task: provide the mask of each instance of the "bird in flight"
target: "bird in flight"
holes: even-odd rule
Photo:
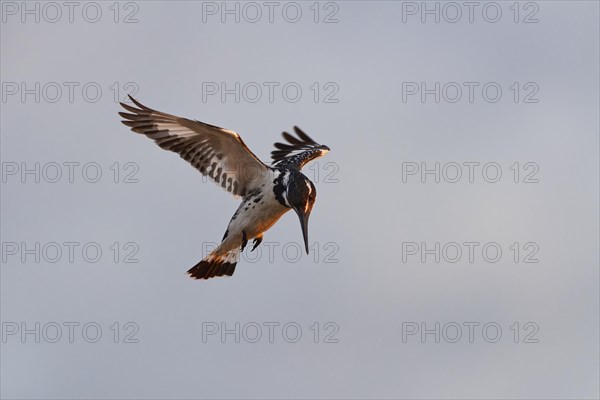
[[[330,149],[326,146],[318,144],[298,127],[293,127],[297,137],[283,131],[283,136],[287,143],[275,143],[272,153],[272,165],[268,166],[256,157],[236,132],[201,122],[176,116],[151,109],[129,96],[135,106],[120,103],[128,112],[118,112],[125,119],[121,122],[130,127],[133,132],[146,135],[162,148],[175,152],[206,176],[236,197],[241,197],[242,201],[230,221],[220,244],[187,272],[192,278],[201,279],[223,276],[232,276],[241,253],[249,240],[253,239],[252,252],[262,242],[264,233],[274,225],[284,213],[292,209],[296,212],[300,221],[305,247],[308,255],[308,220],[316,199],[316,187],[300,170],[307,163],[326,154]]]

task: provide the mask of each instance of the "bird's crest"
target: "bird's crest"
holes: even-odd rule
[[[296,126],[293,127],[297,137],[287,132],[282,133],[283,138],[289,143],[284,143],[278,142],[273,144],[276,149],[272,151],[271,156],[273,160],[272,164],[282,166],[285,164],[289,164],[294,167],[300,168],[309,161],[322,155],[324,152],[329,151],[328,147],[320,145],[307,135],[306,133]]]

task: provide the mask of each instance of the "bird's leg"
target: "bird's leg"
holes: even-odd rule
[[[247,236],[245,231],[242,231],[242,240],[241,251],[243,252],[245,247],[246,247],[248,240],[247,241]]]
[[[253,249],[252,247],[251,251],[254,251],[260,244],[263,240],[263,236],[261,235],[255,238],[253,242]]]

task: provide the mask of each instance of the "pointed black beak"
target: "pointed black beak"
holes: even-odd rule
[[[295,209],[296,212],[299,217],[300,222],[305,245],[306,253],[309,254],[308,235],[308,222],[310,214],[310,210],[307,214],[302,210]]]

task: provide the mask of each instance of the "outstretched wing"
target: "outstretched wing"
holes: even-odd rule
[[[272,164],[280,167],[301,169],[303,165],[310,161],[323,155],[329,151],[328,147],[317,143],[298,127],[294,125],[294,131],[298,137],[296,137],[287,132],[281,134],[288,143],[282,143],[278,142],[274,144],[275,150],[272,151],[271,156],[273,160]]]
[[[259,186],[262,176],[268,171],[268,167],[257,158],[244,143],[239,135],[235,132],[197,121],[179,117],[148,108],[130,96],[131,100],[138,108],[122,103],[120,105],[131,113],[120,112],[119,115],[125,119],[121,122],[130,127],[133,132],[144,134],[155,141],[161,148],[175,152],[206,176],[226,190],[236,196],[243,196]]]

